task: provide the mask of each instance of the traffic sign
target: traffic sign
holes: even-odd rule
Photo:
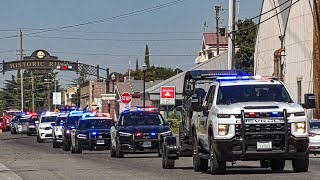
[[[53,92],[53,105],[60,105],[61,103],[61,92]]]
[[[160,105],[175,105],[175,86],[161,86],[160,93]]]
[[[98,105],[94,100],[91,105],[91,108],[94,110],[96,110],[98,106]]]
[[[124,104],[129,104],[130,103],[132,99],[132,95],[130,93],[126,92],[124,92],[121,96],[121,102]]]

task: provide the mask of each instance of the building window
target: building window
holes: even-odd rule
[[[297,85],[298,99],[298,103],[301,104],[301,80],[299,80],[297,81]]]

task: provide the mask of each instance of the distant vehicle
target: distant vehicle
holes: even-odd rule
[[[34,122],[38,125],[36,126],[37,136],[37,141],[38,143],[42,143],[43,141],[48,139],[52,139],[52,125],[55,121],[58,114],[53,112],[44,112],[46,113],[41,113],[40,118],[41,119],[37,122]]]
[[[315,154],[320,154],[320,120],[311,120],[310,123],[309,140],[309,153]]]
[[[53,146],[53,148],[59,148],[62,144],[62,139],[63,141],[62,134],[62,133],[64,129],[64,125],[66,121],[68,114],[69,113],[59,113],[55,121],[54,126],[52,130],[53,138],[52,142]]]
[[[8,110],[3,112],[3,116],[4,124],[6,128],[6,131],[10,131],[11,126],[11,122],[14,118],[17,115],[21,114],[21,111],[17,109],[8,109]]]
[[[6,129],[6,127],[4,123],[3,117],[0,117],[0,130],[5,131]]]
[[[10,132],[12,133],[10,134],[18,134],[16,133],[22,134],[26,134],[27,132],[28,122],[29,118],[24,116],[21,117],[17,119],[19,120],[15,121],[14,122],[11,127],[13,129],[15,130]]]
[[[152,108],[142,108],[138,107],[136,111],[126,111],[122,112],[118,121],[116,125],[111,128],[111,157],[115,157],[120,158],[125,154],[146,153],[157,153],[160,157],[160,149],[163,138],[173,134],[170,128],[164,120],[161,114]]]
[[[71,152],[74,153],[82,153],[82,150],[89,150],[104,149],[109,150],[110,148],[110,129],[114,123],[113,119],[109,117],[101,115],[92,114],[92,115],[82,117],[79,121],[76,128],[71,131]]]
[[[17,129],[16,128],[18,121],[18,117],[14,117],[10,122],[10,129],[9,127],[11,134],[16,134]]]
[[[40,115],[36,113],[32,113],[32,114],[26,116],[29,118],[28,122],[27,131],[27,135],[30,136],[34,134],[38,134],[36,132],[36,123],[34,122],[39,121]]]
[[[69,151],[71,147],[71,129],[72,131],[75,127],[76,128],[77,121],[86,113],[82,111],[71,111],[68,115],[64,124],[62,134],[62,147],[63,151]]]

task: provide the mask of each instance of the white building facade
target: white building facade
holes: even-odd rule
[[[304,94],[313,93],[313,18],[312,14],[313,4],[313,0],[290,0],[286,2],[288,0],[264,0],[262,4],[261,13],[263,13],[273,9],[271,12],[267,13],[260,18],[260,24],[258,28],[255,51],[255,75],[260,75],[271,76],[274,72],[274,52],[283,47],[286,51],[282,52],[281,62],[283,69],[283,80],[295,101],[304,104]],[[281,42],[279,36],[283,36],[283,45]],[[271,18],[270,21],[266,19]]]

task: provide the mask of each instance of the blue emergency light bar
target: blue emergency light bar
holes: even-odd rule
[[[249,76],[245,75],[247,76],[218,76],[214,79],[221,81],[226,80],[224,81],[233,80],[273,80],[271,79],[275,80],[277,78],[270,76]]]
[[[73,110],[75,111],[71,111],[70,114],[80,114],[85,112],[83,111]]]

